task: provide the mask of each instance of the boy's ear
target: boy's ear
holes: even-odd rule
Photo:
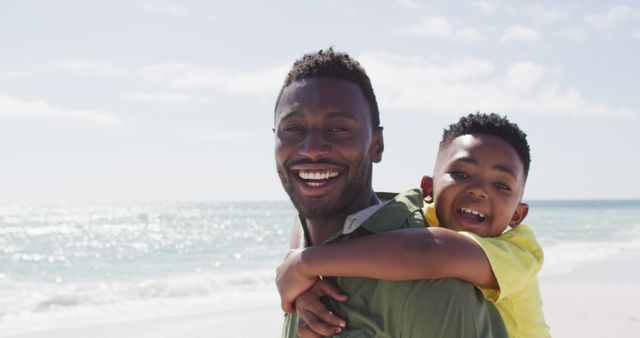
[[[431,198],[433,197],[433,178],[427,175],[423,176],[421,181],[420,186],[422,190],[423,197],[426,198],[428,197]]]
[[[515,211],[509,224],[509,226],[514,227],[518,225],[524,220],[528,213],[529,208],[528,204],[524,203],[519,203]]]

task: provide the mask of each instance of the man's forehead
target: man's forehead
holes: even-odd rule
[[[292,82],[284,90],[276,109],[276,113],[280,118],[295,113],[320,112],[329,112],[337,114],[348,114],[359,113],[364,110],[369,115],[369,107],[360,89],[355,83],[346,80],[331,78],[307,78]]]
[[[297,80],[292,82],[283,90],[283,94],[281,100],[281,104],[285,99],[303,98],[312,100],[315,98],[322,96],[334,96],[338,97],[343,96],[345,97],[350,96],[354,98],[364,97],[358,85],[350,81],[336,78],[322,77],[313,77]]]

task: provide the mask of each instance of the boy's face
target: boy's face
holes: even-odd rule
[[[500,235],[508,225],[514,226],[520,223],[527,214],[528,208],[526,204],[520,203],[524,189],[525,181],[523,164],[515,150],[507,143],[498,137],[481,134],[459,136],[438,154],[433,180],[434,189],[434,204],[438,219],[443,226],[458,231],[469,231],[483,237],[494,237]]]

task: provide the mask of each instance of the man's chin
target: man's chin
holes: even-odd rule
[[[290,196],[293,203],[300,215],[308,219],[325,218],[335,216],[341,211],[337,201],[331,204],[330,198],[303,198],[293,195],[295,196]]]

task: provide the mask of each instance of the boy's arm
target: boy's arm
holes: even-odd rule
[[[304,248],[304,237],[302,229],[302,226],[300,222],[299,216],[296,215],[293,222],[290,248],[291,250]]]
[[[294,266],[302,276],[313,277],[320,275],[362,277],[397,281],[404,280],[458,278],[480,286],[497,288],[498,286],[490,264],[481,247],[471,239],[447,228],[410,228],[369,235],[343,242],[311,247],[301,252],[299,261]]]
[[[421,227],[397,230],[364,236],[346,241],[315,246],[300,250],[292,250],[278,269],[276,281],[279,289],[283,308],[290,309],[297,296],[311,285],[317,276],[342,276],[370,278],[396,281],[407,280],[451,278],[458,278],[482,287],[498,288],[498,284],[488,259],[479,245],[470,238],[445,228],[426,228]]]

